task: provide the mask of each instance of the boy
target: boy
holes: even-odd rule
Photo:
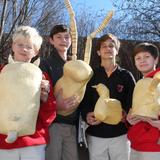
[[[120,67],[116,62],[116,57],[119,51],[120,43],[116,36],[110,34],[106,34],[99,38],[97,44],[97,52],[101,62],[100,67],[93,70],[94,74],[87,86],[86,92],[83,100],[80,105],[81,109],[82,117],[89,125],[86,131],[88,139],[88,143],[89,153],[90,160],[127,160],[129,156],[129,147],[128,142],[126,137],[127,129],[123,120],[116,125],[112,125],[101,122],[95,119],[94,112],[94,108],[97,101],[99,97],[97,92],[92,86],[102,83],[107,86],[110,92],[110,97],[119,100],[125,113],[128,113],[130,106],[131,108],[132,94],[135,83],[133,76],[130,72]]]
[[[5,160],[27,160],[25,159],[32,160],[45,160],[45,147],[48,142],[49,139],[48,128],[51,123],[55,118],[55,100],[52,93],[52,89],[47,85],[45,85],[45,81],[49,80],[45,73],[44,78],[44,79],[48,79],[48,80],[42,80],[41,85],[41,103],[37,121],[35,133],[33,135],[29,135],[18,137],[16,141],[12,143],[6,143],[5,141],[6,135],[0,134],[0,159]],[[12,49],[13,53],[13,58],[15,62],[30,62],[32,58],[36,56],[38,53],[42,43],[42,38],[36,30],[37,29],[27,26],[19,26],[13,35]]]
[[[160,145],[158,139],[159,141],[160,135],[160,120],[152,120],[150,119],[145,122],[140,119],[135,117],[128,114],[127,119],[132,126],[130,128],[128,132],[128,137],[131,143],[131,149],[130,160],[159,160],[160,156]],[[158,49],[154,44],[148,43],[139,43],[135,48],[133,54],[133,56],[136,68],[141,72],[144,78],[147,77],[153,77],[155,73],[159,72],[160,68],[156,69],[156,67],[159,61],[159,53]],[[135,136],[140,135],[139,138]]]
[[[76,135],[76,122],[78,118],[78,112],[76,111],[71,114],[67,116],[63,116],[58,114],[57,115],[56,119],[50,128],[50,132],[51,140],[49,145],[47,146],[46,155],[47,160],[52,160],[50,159],[59,160],[78,160],[77,146]],[[53,86],[55,85],[58,79],[62,77],[63,73],[63,67],[65,63],[68,59],[67,53],[69,48],[71,44],[71,37],[69,31],[69,27],[68,29],[66,25],[55,25],[51,30],[49,39],[50,43],[51,44],[53,49],[50,55],[46,59],[42,60],[40,67],[44,72],[48,73],[52,80]],[[65,99],[62,98],[62,90],[60,90],[58,95],[54,95],[56,96],[57,107],[60,109],[64,110],[68,108],[73,106],[73,104],[78,103],[77,97],[73,96],[69,98]]]

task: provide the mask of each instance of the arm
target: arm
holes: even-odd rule
[[[56,104],[55,97],[53,95],[53,90],[52,86],[53,87],[50,79],[49,78],[49,77],[45,72],[44,75],[47,81],[48,79],[50,86],[50,87],[47,100],[44,102],[41,101],[41,104],[39,114],[39,118],[43,124],[44,126],[48,127],[54,120],[56,116]]]
[[[86,122],[90,125],[96,125],[102,122],[96,120],[94,114],[94,110],[95,104],[97,100],[97,97],[96,99],[94,94],[97,94],[96,90],[93,88],[92,87],[92,79],[87,85],[84,97],[81,103],[80,104],[80,110],[83,120]]]
[[[133,92],[135,85],[135,80],[133,76],[129,71],[127,77],[126,75],[125,88],[125,92],[123,106],[124,112],[126,112],[126,114],[127,114],[132,106],[132,100]]]
[[[123,109],[122,118],[122,122],[126,122],[126,120],[131,124],[138,123],[139,121],[140,120],[132,116],[131,116],[130,112],[131,114],[132,100],[133,92],[135,85],[135,80],[133,76],[129,71],[128,74],[125,84],[126,84],[125,96],[125,100],[123,104]]]
[[[127,113],[126,120],[132,125],[134,125],[140,122],[141,121],[143,120],[139,117],[135,116],[133,116],[131,115],[132,109],[130,109],[128,115]]]

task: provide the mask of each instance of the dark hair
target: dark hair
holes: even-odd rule
[[[100,37],[97,42],[97,46],[96,47],[97,51],[100,50],[101,44],[107,40],[107,39],[111,39],[115,45],[116,50],[119,51],[120,46],[120,42],[117,37],[112,34],[108,33],[110,34],[106,34]]]
[[[69,27],[68,29],[67,25],[59,24],[61,25],[56,25],[51,29],[50,34],[50,36],[49,34],[50,38],[54,37],[52,36],[60,32],[69,32]]]
[[[136,46],[134,49],[133,54],[133,58],[140,52],[149,52],[155,59],[159,56],[159,52],[158,47],[153,44],[149,43],[141,43],[137,45]]]

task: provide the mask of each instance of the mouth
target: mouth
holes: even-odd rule
[[[26,57],[27,55],[27,53],[22,53],[19,55]]]
[[[146,64],[141,64],[140,67],[145,67],[149,65]]]
[[[60,44],[60,46],[65,47],[67,47],[67,44]]]
[[[105,54],[110,55],[112,55],[112,52],[105,52]]]

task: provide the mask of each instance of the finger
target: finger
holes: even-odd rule
[[[46,78],[44,74],[42,74],[42,80],[46,80]]]
[[[48,97],[48,93],[42,91],[41,94],[41,96],[40,97],[43,102],[47,101]]]
[[[42,84],[41,87],[43,90],[49,92],[50,91],[50,87],[49,82],[46,82]]]
[[[93,122],[92,121],[92,125],[97,125],[101,123],[101,122],[97,120]]]

